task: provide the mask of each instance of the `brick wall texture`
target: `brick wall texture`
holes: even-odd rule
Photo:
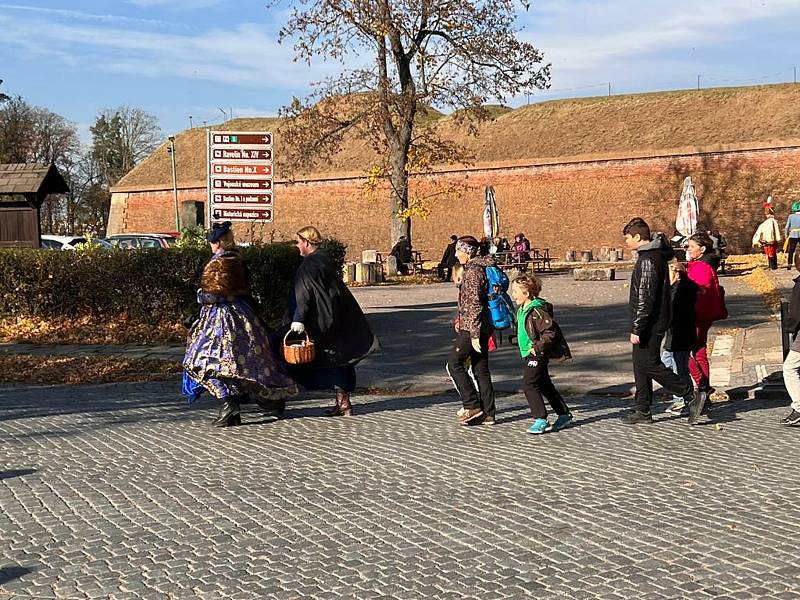
[[[784,222],[792,202],[800,199],[800,147],[775,148],[668,155],[648,158],[597,160],[546,165],[508,166],[485,164],[466,170],[445,172],[435,177],[460,189],[460,197],[439,198],[432,203],[433,211],[426,221],[415,217],[412,227],[413,248],[421,251],[425,259],[438,259],[451,234],[482,236],[482,211],[484,186],[494,186],[503,234],[510,238],[523,231],[535,247],[549,247],[553,256],[562,258],[568,249],[597,251],[601,246],[621,246],[621,229],[632,216],[643,216],[654,229],[672,233],[683,179],[689,174],[695,183],[700,205],[700,222],[727,235],[732,253],[750,253],[750,238],[763,216],[762,205],[769,193],[775,199],[777,219]],[[387,250],[391,245],[388,223],[389,208],[385,193],[369,200],[362,193],[363,179],[352,178],[294,183],[276,182],[274,223],[250,225],[239,222],[234,226],[239,239],[287,240],[303,225],[315,225],[326,235],[337,237],[348,245],[349,258],[355,261],[362,249]],[[108,233],[174,230],[174,203],[171,189],[152,191],[114,192]],[[193,223],[194,202],[206,200],[205,187],[178,190],[183,221]],[[431,182],[415,180],[411,188],[420,190]]]

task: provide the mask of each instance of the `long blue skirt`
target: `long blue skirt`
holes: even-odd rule
[[[297,386],[275,354],[268,333],[249,305],[240,298],[228,303],[206,304],[201,306],[199,318],[188,334],[187,348],[183,363],[186,376],[218,398],[248,394],[254,400],[276,400],[291,397],[298,393]]]

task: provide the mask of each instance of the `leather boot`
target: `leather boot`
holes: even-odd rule
[[[342,390],[336,390],[336,405],[325,413],[329,416],[352,416],[353,410],[350,400],[350,393]]]
[[[240,406],[237,396],[228,396],[222,400],[218,417],[211,423],[215,427],[224,427],[241,425]]]

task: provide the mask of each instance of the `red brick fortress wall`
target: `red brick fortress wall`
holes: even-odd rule
[[[426,259],[438,259],[451,234],[482,236],[482,213],[484,185],[494,186],[503,233],[510,238],[523,231],[535,247],[551,247],[552,255],[561,259],[567,249],[596,251],[603,246],[621,246],[621,229],[632,216],[643,216],[654,229],[672,233],[684,177],[691,175],[699,197],[701,222],[726,234],[732,252],[749,252],[752,234],[763,217],[762,205],[768,194],[774,196],[778,220],[785,222],[791,202],[800,200],[800,147],[676,154],[642,158],[593,160],[542,165],[518,166],[489,165],[437,175],[464,189],[460,199],[438,199],[428,220],[414,219],[412,233],[414,245]],[[348,244],[349,258],[354,261],[363,249],[387,250],[391,245],[388,232],[388,208],[386,200],[364,198],[361,178],[275,184],[275,223],[254,225],[236,224],[239,239],[289,239],[298,228],[310,224]],[[172,230],[174,223],[172,190],[118,192],[113,195],[109,232]],[[205,200],[205,188],[199,187],[179,191],[179,202]]]

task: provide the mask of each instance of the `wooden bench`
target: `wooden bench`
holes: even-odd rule
[[[498,253],[494,255],[497,261],[498,266],[503,270],[508,270],[515,269],[525,271],[529,268],[536,272],[548,271],[552,271],[550,251],[549,248],[533,248],[528,251],[529,256],[529,260],[525,261],[516,261],[514,255],[518,253],[510,252]]]

